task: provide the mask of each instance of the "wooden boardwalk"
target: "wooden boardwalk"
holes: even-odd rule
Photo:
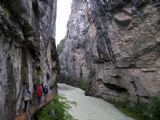
[[[54,97],[55,93],[54,94],[51,90],[46,97],[46,101],[44,98],[43,96],[43,98],[40,105],[37,104],[39,103],[36,103],[32,105],[29,111],[30,112],[30,116],[33,116],[35,113],[37,111],[43,107],[51,101]],[[27,120],[27,116],[25,112],[21,112],[15,119],[16,120]]]

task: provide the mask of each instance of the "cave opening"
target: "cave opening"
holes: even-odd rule
[[[64,39],[66,35],[67,31],[67,25],[71,11],[71,8],[72,0],[57,0],[57,11],[56,26],[56,47],[60,42],[60,41]]]

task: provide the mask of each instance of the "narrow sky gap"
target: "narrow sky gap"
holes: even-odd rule
[[[57,13],[56,28],[56,44],[57,46],[64,37],[65,37],[67,29],[67,24],[71,10],[71,6],[72,0],[57,0]]]

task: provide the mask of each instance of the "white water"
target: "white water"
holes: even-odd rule
[[[77,104],[77,106],[72,106],[72,107],[69,112],[70,112],[72,116],[78,120],[134,120],[130,118],[129,118],[122,113],[111,104],[101,99],[87,96],[84,95],[84,91],[78,88],[72,87],[64,84],[60,84],[58,85],[59,87],[58,92],[61,94],[65,95],[68,100],[71,101],[75,101]]]

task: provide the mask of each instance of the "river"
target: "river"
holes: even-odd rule
[[[122,113],[116,108],[111,104],[99,98],[92,97],[88,96],[85,96],[84,91],[78,88],[73,87],[63,84],[59,84],[58,87],[59,87],[58,90],[59,93],[65,95],[68,100],[71,101],[75,101],[77,104],[77,106],[72,106],[72,107],[69,111],[73,117],[77,119],[78,120],[134,120],[126,116]]]

